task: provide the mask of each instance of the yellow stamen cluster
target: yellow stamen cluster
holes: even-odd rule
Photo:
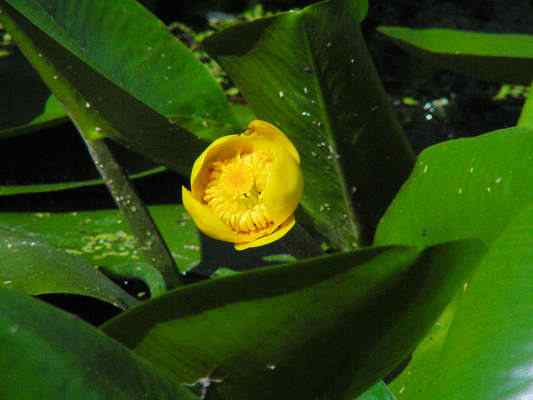
[[[238,153],[232,158],[212,162],[209,168],[209,179],[204,193],[203,199],[219,218],[234,231],[241,233],[260,232],[268,229],[274,224],[268,214],[268,210],[262,200],[262,194],[269,180],[272,162],[272,156],[263,150],[249,153]]]

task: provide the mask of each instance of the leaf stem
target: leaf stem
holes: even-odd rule
[[[104,139],[93,140],[88,138],[83,134],[82,130],[78,128],[83,139],[94,162],[122,215],[128,224],[146,261],[152,264],[160,271],[168,289],[181,284],[180,276],[174,260],[152,218],[124,170],[116,161]]]

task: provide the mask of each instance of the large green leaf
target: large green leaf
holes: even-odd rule
[[[474,138],[458,139],[438,144],[426,150],[420,155],[414,171],[395,199],[380,223],[376,235],[375,244],[429,245],[464,238],[476,237],[489,242],[496,238],[514,216],[533,201],[533,133],[531,129],[514,127],[497,131]]]
[[[529,84],[533,78],[533,35],[517,34],[496,34],[444,29],[416,29],[401,27],[382,26],[377,30],[389,37],[398,45],[414,55],[428,61],[438,67],[455,71],[480,79],[492,81],[521,83]]]
[[[456,311],[458,301],[463,294],[461,291],[449,304],[423,340],[419,344],[414,352],[408,360],[408,364],[394,380],[390,383],[389,387],[399,400],[411,399],[419,391],[429,382],[436,377],[434,372],[438,370],[440,362],[440,356]]]
[[[42,240],[39,236],[15,227],[0,224],[0,287],[6,287],[16,289],[32,295],[56,293],[62,293],[75,294],[93,297],[113,304],[118,307],[123,308],[137,304],[137,301],[80,257],[70,255]]]
[[[530,168],[533,160],[533,131],[523,128],[511,128],[474,138],[454,140],[431,147],[422,153],[415,169],[380,223],[376,236],[376,244],[428,245],[461,238],[476,237],[489,243],[493,252],[497,248],[500,235],[521,210],[533,203],[533,172]],[[428,335],[416,350],[409,365],[393,383],[392,388],[399,399],[409,399],[415,396],[428,381],[432,380],[441,362],[441,356],[457,312],[461,313],[460,298],[457,298],[446,310]],[[507,276],[503,273],[493,278],[505,280]],[[484,295],[476,301],[484,301]]]
[[[174,383],[171,378],[158,371],[148,362],[80,320],[46,304],[10,290],[0,288],[0,339],[2,346],[0,353],[0,373],[2,377],[2,384],[0,388],[0,397],[4,399],[28,400],[37,398],[50,399],[114,399],[118,400],[149,399],[190,400],[199,399],[187,389]]]
[[[62,103],[70,116],[87,137],[109,136],[135,151],[187,174],[192,162],[208,140],[238,128],[238,124],[221,89],[208,71],[187,48],[174,38],[163,24],[134,0],[111,2],[103,0],[62,1],[36,0],[1,0],[0,21],[12,35],[19,47],[47,85]]]
[[[22,212],[0,212],[0,220],[4,223],[31,231],[54,246],[61,248],[72,254],[83,257],[91,264],[110,268],[124,264],[132,264],[139,261],[141,255],[132,235],[128,233],[126,227],[118,210],[88,210],[63,213],[38,212],[34,213]],[[148,207],[152,216],[170,250],[174,256],[180,270],[184,272],[196,265],[200,260],[200,246],[198,234],[192,221],[181,205],[162,205]]]
[[[478,399],[489,400],[508,400],[533,398],[533,231],[533,202],[531,206],[516,216],[493,244],[489,252],[472,278],[460,303],[441,353],[438,366],[433,372],[434,376],[427,385],[414,392],[415,396],[407,397],[421,400],[431,398],[446,400]]]
[[[291,399],[332,398],[352,399],[388,373],[411,351],[458,288],[462,286],[485,250],[479,241],[465,241],[438,246],[427,250],[401,247],[375,248],[312,259],[288,265],[268,268],[217,279],[176,290],[123,314],[103,325],[104,331],[171,373],[181,382],[210,382],[209,392],[213,399],[262,399],[287,398],[288,387]]]
[[[302,203],[319,230],[326,235],[337,248],[350,249],[368,241],[378,221],[412,167],[412,155],[411,150],[395,118],[367,50],[359,26],[367,2],[352,0],[331,0],[310,6],[302,10],[282,14],[234,27],[211,37],[205,42],[206,49],[222,66],[239,87],[258,117],[279,126],[294,142],[301,154],[305,183],[305,191]]]

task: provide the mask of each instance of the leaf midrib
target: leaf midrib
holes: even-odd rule
[[[317,95],[317,99],[324,127],[323,131],[329,146],[334,149],[334,154],[338,154],[338,150],[333,132],[332,125],[330,118],[330,113],[324,98],[322,85],[310,43],[307,23],[309,16],[302,12],[302,17],[304,45],[309,55],[310,65],[314,73],[312,75]],[[332,157],[332,164],[340,182],[342,198],[346,209],[350,226],[358,248],[360,245],[360,234],[359,227],[356,222],[353,204],[346,185],[345,175],[342,166],[336,157]]]

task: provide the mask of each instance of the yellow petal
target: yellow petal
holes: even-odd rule
[[[300,157],[298,151],[292,143],[284,133],[273,125],[265,121],[259,120],[254,120],[249,124],[248,129],[248,133],[251,134],[255,133],[257,135],[275,143],[282,147],[296,160],[299,165],[300,161]]]
[[[234,245],[235,249],[239,251],[244,250],[250,248],[257,247],[269,244],[281,238],[287,234],[291,230],[295,224],[295,220],[294,215],[291,215],[284,223],[279,226],[277,230],[268,235],[247,243],[238,243]]]
[[[280,224],[293,214],[302,196],[304,183],[302,173],[300,167],[294,159],[285,151],[278,151],[275,156],[272,166],[270,178],[262,194],[262,198],[268,212],[269,217],[273,220],[275,225]]]
[[[236,232],[232,231],[230,227],[222,222],[214,213],[211,208],[194,198],[191,192],[184,187],[182,187],[182,200],[185,208],[194,221],[199,230],[208,236],[220,240],[235,243],[239,241],[239,237]]]

